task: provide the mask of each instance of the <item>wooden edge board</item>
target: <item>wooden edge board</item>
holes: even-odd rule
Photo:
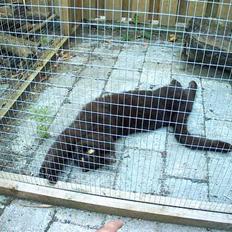
[[[95,186],[91,186],[87,185],[72,183],[59,181],[54,185],[49,184],[47,180],[45,179],[32,176],[17,174],[0,171],[0,179],[8,180],[13,181],[22,181],[27,184],[38,185],[45,187],[59,189],[74,192],[80,192],[93,195],[103,196],[120,199],[131,200],[138,202],[140,202],[165,206],[177,207],[196,210],[207,211],[218,213],[223,213],[232,214],[232,204],[226,204],[214,202],[205,202],[194,200],[175,198],[173,197],[159,196],[142,193],[138,193],[128,192]]]
[[[75,192],[47,187],[15,181],[0,178],[0,191],[2,194],[11,195],[21,198],[39,201],[47,204],[51,204],[86,210],[109,214],[114,214],[122,216],[138,218],[149,220],[153,220],[171,223],[214,228],[232,231],[232,215],[230,214],[216,213],[198,210],[186,209],[176,207],[164,206],[133,201],[124,200],[107,197],[93,195]]]
[[[50,16],[41,23],[37,24],[30,30],[29,29],[29,33],[33,33],[37,31],[42,29],[47,23],[56,17],[56,16],[57,15],[53,14]]]
[[[67,41],[68,37],[64,37],[66,38],[59,39],[54,42],[54,45],[52,51],[50,51],[45,55],[47,56],[43,57],[38,61],[35,64],[37,67],[33,73],[27,78],[24,81],[20,86],[20,88],[15,90],[15,92],[9,97],[11,98],[1,100],[0,103],[0,113],[0,120],[4,117],[9,110],[13,107],[17,100],[30,85],[31,83],[43,69],[50,60],[57,52],[63,45],[66,41]],[[38,62],[38,66],[36,65]],[[40,60],[43,59],[42,61]]]

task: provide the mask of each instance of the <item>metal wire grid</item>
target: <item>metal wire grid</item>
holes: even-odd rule
[[[60,16],[62,9],[78,10],[83,18],[87,10],[87,20],[68,22],[72,25],[78,25],[80,29],[73,35],[69,36],[71,41],[66,48],[61,49],[55,60],[50,60],[48,65],[41,73],[41,80],[32,81],[32,86],[26,92],[27,98],[17,100],[17,108],[12,111],[13,115],[5,117],[10,123],[2,122],[4,127],[1,134],[1,169],[9,172],[8,178],[14,178],[9,173],[27,174],[18,181],[30,182],[43,185],[43,181],[39,179],[31,179],[30,176],[37,175],[42,161],[48,149],[65,127],[69,126],[84,105],[98,96],[133,89],[152,89],[169,83],[172,78],[178,79],[185,86],[191,80],[197,80],[200,93],[195,103],[198,107],[190,114],[196,123],[189,125],[194,133],[206,136],[218,125],[222,124],[222,132],[216,132],[216,137],[230,140],[230,133],[226,126],[231,124],[231,107],[223,108],[223,115],[215,116],[214,127],[207,127],[207,116],[210,110],[202,102],[207,102],[208,95],[215,104],[220,101],[221,93],[229,103],[231,96],[224,95],[219,88],[226,89],[230,87],[230,82],[224,83],[217,80],[217,84],[209,85],[207,91],[203,91],[208,82],[215,79],[225,81],[232,75],[224,70],[219,70],[220,64],[214,70],[204,67],[203,63],[193,62],[187,62],[180,59],[180,54],[183,47],[183,33],[177,26],[173,27],[169,26],[169,20],[173,16],[184,19],[185,24],[193,16],[158,12],[151,17],[170,16],[165,28],[148,24],[145,17],[148,12],[149,4],[145,0],[144,11],[140,10],[140,0],[134,10],[99,9],[91,6],[91,0],[88,7],[69,6],[51,5],[46,5],[46,1],[39,6],[32,1],[27,1],[26,6],[30,8],[38,7],[39,11],[54,12]],[[145,201],[151,199],[153,195],[160,196],[160,203],[164,203],[162,196],[169,196],[177,198],[188,207],[189,199],[200,200],[201,206],[210,201],[215,210],[227,212],[229,208],[223,208],[219,203],[231,203],[231,164],[230,153],[228,157],[217,155],[217,159],[213,158],[214,154],[188,150],[179,145],[172,139],[173,135],[168,133],[169,129],[164,129],[151,133],[146,133],[123,138],[117,142],[116,162],[102,169],[85,173],[81,172],[79,168],[70,164],[59,178],[67,182],[83,184],[86,190],[98,194],[98,190],[105,187],[109,190],[108,195],[116,196],[114,189],[126,192],[126,198],[133,200],[135,192],[140,194],[141,199]],[[50,22],[52,29],[46,28],[30,34],[35,37],[63,38],[62,28],[66,22],[57,17]],[[34,67],[26,63],[22,68],[1,66],[3,73],[7,70],[16,72],[33,73]],[[9,80],[11,84],[7,91],[16,92],[15,84],[27,81],[4,77],[4,81]],[[170,33],[182,34],[175,44],[168,42]],[[17,32],[9,28],[1,31],[13,35],[28,35],[28,32]],[[139,22],[131,24],[125,22],[130,21],[134,14],[144,15]],[[48,44],[42,44],[39,48],[43,51],[50,51],[54,49]],[[23,59],[32,62],[44,61],[38,56]],[[115,15],[122,12],[124,18],[122,23],[115,20]],[[110,12],[112,16],[111,22],[105,21],[103,16]],[[5,52],[2,57],[11,59],[15,57]],[[229,13],[221,22],[231,22]],[[149,40],[145,38],[147,29],[151,32]],[[97,18],[93,21],[91,14],[96,11]],[[132,29],[135,33],[133,38],[128,37]],[[27,18],[21,16],[18,20],[27,22]],[[208,18],[203,15],[197,15],[196,19]],[[2,5],[11,6],[11,2],[5,1]],[[222,2],[223,5],[228,6],[230,12],[231,4]],[[7,95],[3,91],[1,99],[6,99]],[[221,40],[229,39],[227,35],[222,35]],[[171,200],[167,197],[165,204],[171,204]],[[212,175],[217,181],[209,182]],[[204,170],[203,175],[198,169],[191,166]],[[197,14],[197,4],[193,12]],[[42,137],[39,131],[45,131]],[[151,12],[155,12],[154,5]],[[34,19],[35,23],[41,19]],[[130,0],[127,5],[132,5]],[[210,32],[205,36],[211,36]],[[59,187],[59,182],[55,187]]]

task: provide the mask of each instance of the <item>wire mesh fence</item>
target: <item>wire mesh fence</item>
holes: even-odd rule
[[[0,156],[1,178],[40,185],[49,185],[55,188],[63,188],[81,192],[166,205],[171,205],[232,213],[232,166],[231,146],[232,140],[231,101],[232,97],[231,80],[232,51],[231,42],[231,1],[147,1],[126,1],[122,0],[106,1],[47,1],[6,1],[0,1],[1,38],[0,43],[1,52],[0,59],[0,115],[1,119]]]

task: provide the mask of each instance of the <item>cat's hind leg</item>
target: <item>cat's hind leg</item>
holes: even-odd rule
[[[190,101],[194,101],[195,99],[197,87],[197,83],[195,81],[191,81],[189,84],[188,88],[184,90],[184,91],[186,95],[186,99]]]
[[[181,83],[176,80],[177,79],[172,79],[171,83],[170,81],[170,86],[176,86],[180,88],[182,88],[182,87]]]

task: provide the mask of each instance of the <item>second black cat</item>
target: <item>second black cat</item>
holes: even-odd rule
[[[40,170],[40,176],[46,178],[51,182],[55,183],[57,181],[59,172],[63,169],[65,164],[70,160],[75,161],[85,171],[92,169],[96,169],[106,164],[110,164],[114,159],[115,147],[115,143],[118,138],[135,133],[144,132],[168,126],[172,127],[177,141],[191,149],[219,152],[229,152],[232,148],[232,144],[217,140],[211,140],[201,137],[193,136],[188,132],[187,125],[188,116],[191,113],[196,93],[197,85],[194,81],[190,82],[189,87],[185,90],[178,81],[174,80],[169,85],[153,91],[145,90],[137,90],[100,97],[89,103],[85,106],[71,125],[60,134],[48,152]]]

